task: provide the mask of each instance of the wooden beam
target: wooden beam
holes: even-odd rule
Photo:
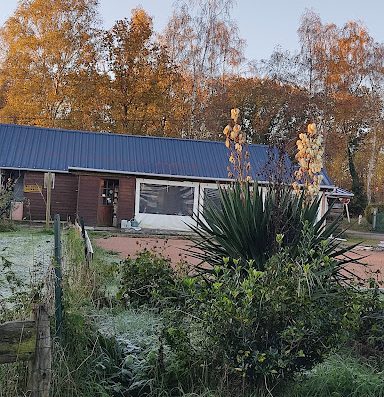
[[[28,321],[16,321],[0,324],[0,364],[6,363],[10,363],[18,361],[28,361],[32,359],[36,348],[36,328],[35,321],[30,320]]]
[[[51,202],[52,182],[52,173],[50,172],[47,173],[46,182],[47,195],[46,204],[46,227],[48,230],[50,222],[51,218]]]

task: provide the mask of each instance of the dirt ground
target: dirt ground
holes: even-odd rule
[[[142,237],[124,236],[113,236],[115,237],[99,238],[94,240],[97,245],[106,250],[117,252],[122,259],[128,256],[135,256],[137,252],[146,249],[154,251],[166,257],[170,258],[172,263],[176,264],[181,261],[186,261],[192,265],[197,264],[199,261],[195,258],[189,257],[185,250],[191,243],[188,239],[168,238]],[[357,255],[352,257],[363,256],[367,256],[361,261],[368,266],[365,267],[354,265],[349,268],[359,275],[365,278],[373,277],[382,283],[384,279],[384,251],[365,250],[361,248],[357,250]]]
[[[121,258],[125,258],[128,256],[134,257],[137,252],[147,249],[160,254],[165,257],[170,259],[173,264],[183,261],[186,261],[193,265],[199,262],[196,258],[189,257],[185,252],[187,248],[191,243],[188,239],[169,238],[143,237],[121,236],[114,236],[112,237],[94,239],[94,242],[100,247],[106,250],[117,252]]]

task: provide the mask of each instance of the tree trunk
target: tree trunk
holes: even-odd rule
[[[377,160],[377,131],[376,126],[373,131],[372,144],[371,152],[369,161],[368,165],[367,180],[366,189],[367,187],[367,196],[368,204],[371,204],[372,200],[372,181]]]
[[[353,139],[348,142],[347,150],[349,169],[351,177],[352,183],[352,192],[354,196],[351,202],[350,208],[352,213],[359,215],[363,213],[367,204],[367,198],[361,178],[358,173],[356,169],[354,156],[357,143]]]

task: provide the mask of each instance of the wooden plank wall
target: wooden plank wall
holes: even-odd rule
[[[119,189],[118,208],[117,213],[118,227],[120,227],[121,221],[123,219],[129,220],[134,217],[135,207],[135,199],[136,177],[120,177],[119,180]]]
[[[71,174],[65,174],[55,173],[55,185],[52,191],[51,208],[51,215],[58,213],[63,221],[70,218],[74,221],[76,214],[78,180],[78,176]],[[45,211],[46,189],[43,189],[42,194],[38,192],[24,192],[25,201],[24,206],[24,219],[41,220],[45,220]],[[44,187],[44,172],[26,172],[24,178],[24,186],[29,185]]]
[[[118,225],[116,226],[120,227],[120,223],[122,219],[130,219],[134,216],[135,202],[135,191],[136,181],[135,177],[116,175],[110,175],[79,175],[79,181],[77,209],[79,216],[83,217],[86,226],[93,226],[97,225],[97,213],[100,200],[100,187],[102,184],[104,179],[119,179],[119,186],[118,209],[117,213]]]
[[[119,179],[119,189],[118,210],[117,215],[119,228],[122,219],[130,219],[134,217],[135,201],[135,191],[136,181],[135,177],[110,175],[95,175],[83,174],[79,175],[71,174],[61,174],[55,173],[55,187],[52,192],[51,214],[60,214],[61,219],[66,220],[69,216],[73,221],[78,213],[83,218],[86,226],[97,226],[97,214],[100,196],[100,187],[104,179]],[[42,194],[38,192],[25,192],[24,218],[35,220],[45,220],[45,211],[46,189],[43,189]],[[44,172],[26,172],[24,179],[24,186],[29,185],[44,187]],[[29,205],[25,205],[28,201]]]
[[[77,212],[79,216],[83,218],[86,226],[95,226],[97,223],[97,215],[100,192],[100,185],[103,178],[98,177],[100,176],[88,175],[79,175],[78,191],[77,208]]]

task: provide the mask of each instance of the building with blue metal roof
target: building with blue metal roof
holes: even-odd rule
[[[191,223],[191,214],[196,212],[208,193],[213,194],[218,182],[228,182],[228,151],[223,142],[157,137],[124,135],[42,128],[41,127],[0,124],[0,167],[4,178],[9,177],[17,180],[22,192],[18,200],[23,203],[23,218],[43,219],[45,214],[46,186],[44,188],[44,174],[48,172],[54,173],[54,184],[52,192],[52,213],[57,212],[63,217],[83,216],[88,225],[113,225],[135,217],[143,227],[152,227],[172,229],[185,228],[185,223]],[[250,144],[248,148],[252,177],[267,184],[271,176],[270,158],[274,155],[267,146]],[[322,190],[334,190],[335,186],[324,172]],[[287,158],[287,167],[291,166]]]

